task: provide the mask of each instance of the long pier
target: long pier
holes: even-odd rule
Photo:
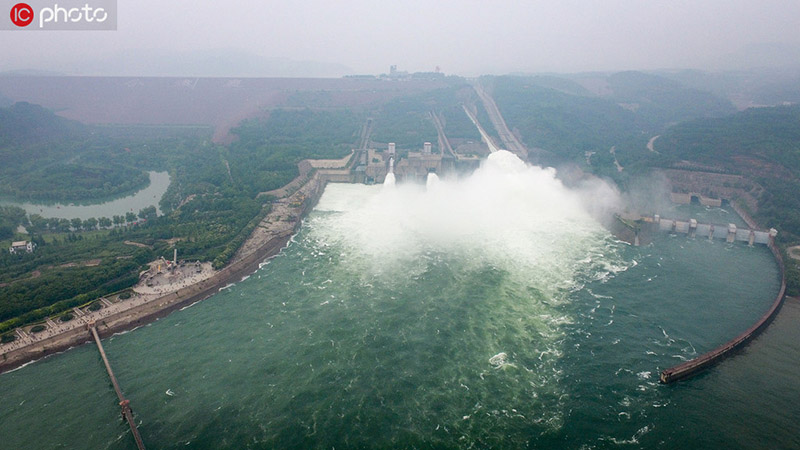
[[[738,336],[715,349],[708,352],[698,357],[662,371],[660,375],[660,382],[666,384],[689,378],[717,363],[748,343],[759,334],[764,331],[778,313],[783,303],[785,297],[786,283],[784,262],[779,249],[771,241],[767,244],[778,262],[781,273],[781,288],[771,308],[752,326]]]
[[[138,449],[144,450],[144,445],[136,425],[130,406],[130,401],[124,397],[118,382],[114,374],[95,327],[94,322],[87,325],[93,336],[113,386],[118,396],[122,414],[129,425]]]

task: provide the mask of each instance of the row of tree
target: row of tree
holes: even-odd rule
[[[30,231],[35,233],[54,232],[63,233],[73,231],[90,231],[98,229],[107,229],[136,223],[140,220],[152,220],[157,214],[156,206],[149,206],[139,211],[138,215],[132,212],[127,212],[123,215],[115,215],[110,218],[106,217],[81,219],[79,218],[68,219],[64,218],[46,218],[38,214],[31,214],[29,218],[29,223]]]

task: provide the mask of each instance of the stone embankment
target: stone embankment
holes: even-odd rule
[[[136,328],[165,316],[171,312],[209,297],[228,284],[237,281],[256,270],[265,259],[278,253],[287,243],[300,226],[302,218],[316,203],[329,180],[342,181],[346,171],[329,169],[308,171],[302,183],[296,182],[286,196],[274,202],[271,209],[238,251],[228,266],[216,272],[210,272],[193,283],[182,282],[171,287],[162,287],[159,293],[144,293],[146,289],[132,298],[116,302],[103,301],[104,307],[97,311],[91,312],[75,309],[75,319],[60,324],[48,319],[47,329],[39,333],[28,333],[17,329],[17,339],[10,343],[0,345],[0,372],[6,371],[51,354],[63,351],[92,340],[85,325],[94,321],[98,333],[105,337],[115,333]]]

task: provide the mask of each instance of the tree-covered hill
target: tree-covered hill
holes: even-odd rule
[[[640,130],[635,114],[611,101],[602,98],[582,95],[576,95],[545,87],[525,77],[497,77],[489,81],[492,94],[496,103],[511,130],[517,130],[525,144],[529,147],[543,148],[562,160],[578,160],[584,157],[585,152],[607,151],[613,146],[635,134]],[[554,163],[559,161],[545,161],[545,163]]]
[[[735,112],[735,106],[728,100],[717,96],[709,92],[691,88],[675,81],[658,76],[639,72],[629,71],[616,73],[608,77],[608,86],[612,92],[609,99],[620,104],[625,104],[635,112],[639,121],[650,130],[656,132],[668,125],[701,117],[722,117]]]
[[[231,177],[233,184],[251,197],[255,197],[258,193],[276,189],[286,184],[298,175],[297,163],[306,158],[325,159],[335,159],[345,157],[357,142],[364,118],[347,110],[316,111],[309,109],[295,110],[277,109],[270,112],[267,118],[248,120],[232,131],[239,139],[230,146],[228,153]]]
[[[800,239],[800,197],[796,196],[800,189],[800,105],[765,108],[752,108],[724,118],[700,119],[683,123],[671,128],[659,138],[655,147],[661,154],[674,160],[687,160],[745,174],[757,180],[767,190],[759,201],[758,217],[763,224],[776,227],[783,232],[782,239]]]
[[[698,161],[709,164],[730,167],[737,165],[735,156],[744,156],[761,159],[771,163],[779,164],[793,172],[795,176],[800,176],[800,105],[763,108],[752,108],[724,118],[707,118],[690,121],[672,127],[660,137],[656,144],[656,148],[660,153],[679,159]],[[737,168],[747,170],[746,166]]]
[[[126,163],[121,146],[96,136],[92,129],[77,122],[62,118],[38,105],[22,102],[0,109],[0,194],[27,200],[54,201],[72,201],[104,198],[136,190],[147,185],[149,178],[145,172]]]
[[[50,111],[38,105],[25,102],[19,102],[7,107],[0,108],[0,148],[5,148],[12,144],[28,146],[33,144],[52,141],[73,136],[85,131],[86,127],[78,122],[59,117]],[[62,150],[57,146],[54,151]]]
[[[442,120],[445,133],[449,138],[480,140],[480,135],[463,110],[462,103],[473,104],[476,100],[476,95],[470,85],[465,80],[454,77],[448,80],[450,86],[418,94],[399,97],[378,106],[372,138],[373,141],[383,143],[394,142],[399,149],[420,150],[425,142],[431,142],[436,146],[438,134],[430,116],[431,113],[437,113]]]

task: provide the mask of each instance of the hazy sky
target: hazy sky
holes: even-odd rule
[[[189,51],[215,49],[235,49],[266,57],[276,57],[344,64],[357,73],[386,73],[390,64],[397,64],[401,70],[430,71],[439,65],[444,72],[465,75],[489,73],[675,68],[720,68],[727,63],[729,54],[740,52],[753,44],[779,44],[800,49],[800,0],[578,0],[510,1],[506,0],[456,1],[424,0],[385,1],[311,0],[224,1],[196,0],[118,0],[118,31],[0,31],[0,71],[27,68],[63,70],[71,63],[109,59],[133,50]]]

